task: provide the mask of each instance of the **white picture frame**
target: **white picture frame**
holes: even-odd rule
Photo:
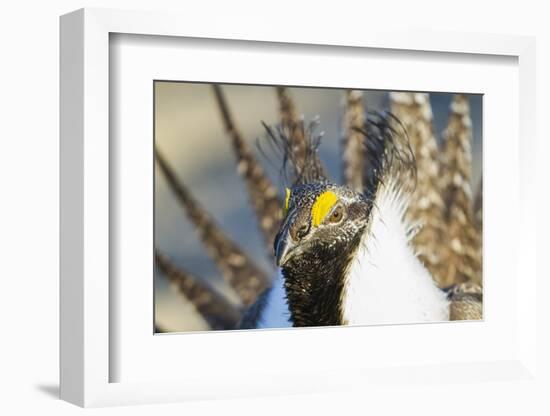
[[[372,390],[391,383],[403,386],[415,382],[427,385],[446,382],[477,383],[496,381],[536,382],[536,288],[534,216],[521,214],[534,211],[533,186],[530,180],[535,165],[534,142],[535,43],[533,38],[499,35],[385,30],[366,28],[359,34],[352,32],[329,33],[321,28],[305,31],[289,28],[284,31],[275,23],[240,27],[238,32],[223,18],[208,28],[190,16],[176,14],[92,9],[83,9],[61,17],[61,390],[61,398],[81,406],[101,406],[279,394],[290,394],[368,388]],[[117,171],[116,161],[110,153],[110,136],[116,134],[110,124],[110,96],[113,92],[110,76],[110,38],[112,34],[160,36],[164,39],[209,39],[244,45],[276,44],[281,51],[296,45],[303,49],[325,47],[336,53],[354,54],[363,51],[408,51],[414,54],[430,54],[430,59],[463,56],[474,62],[484,56],[507,57],[513,60],[519,92],[517,105],[511,106],[511,132],[506,132],[519,148],[509,176],[515,187],[510,194],[518,200],[508,206],[521,220],[516,229],[517,241],[509,253],[514,265],[506,291],[502,291],[502,299],[510,300],[509,329],[488,309],[482,323],[454,323],[445,327],[423,326],[348,328],[343,332],[335,328],[243,333],[194,334],[184,344],[196,344],[197,352],[215,342],[212,337],[223,337],[223,342],[233,347],[260,342],[257,348],[289,344],[324,345],[338,339],[348,345],[359,345],[367,332],[377,339],[408,337],[412,353],[401,359],[383,357],[383,343],[372,343],[372,351],[379,351],[380,366],[371,358],[362,357],[359,349],[350,348],[345,361],[310,361],[301,366],[287,367],[282,360],[272,367],[228,365],[213,379],[213,368],[201,375],[198,369],[189,368],[185,377],[175,363],[172,378],[166,361],[157,375],[151,369],[122,377],[113,369],[126,359],[125,348],[113,348],[113,339],[125,333],[130,321],[111,322],[119,309],[116,303],[117,289],[109,278],[118,265],[109,249],[114,225],[111,204],[118,196],[112,194],[111,175]],[[492,338],[507,341],[498,352],[476,350],[451,359],[432,354],[421,355],[422,343],[414,345],[415,334],[442,339],[456,337],[464,340]],[[137,344],[134,349],[152,354],[144,345],[155,338],[154,348],[166,348],[168,361],[175,348],[181,351],[182,342],[178,335],[154,337],[151,330],[150,340],[128,337]],[[499,290],[487,275],[486,296],[490,299],[492,290]],[[152,251],[150,268],[145,265],[141,279],[152,279]],[[485,233],[495,233],[489,222]],[[125,367],[139,365],[134,358]],[[136,333],[143,334],[144,320]],[[505,309],[494,302],[495,311]],[[262,81],[248,77],[243,82]],[[144,306],[144,315],[153,312]],[[517,277],[518,269],[522,271],[521,281]],[[227,81],[221,77],[210,81]]]

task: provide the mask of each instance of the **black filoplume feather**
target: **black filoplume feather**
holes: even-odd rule
[[[368,112],[364,126],[357,130],[364,135],[363,147],[364,155],[364,193],[371,198],[375,195],[379,185],[383,183],[390,172],[396,175],[410,175],[415,181],[416,175],[416,161],[405,128],[398,118],[389,112]]]
[[[295,184],[301,183],[302,184],[308,183],[323,182],[327,180],[327,174],[319,157],[318,150],[323,134],[323,133],[316,134],[315,131],[319,123],[317,118],[315,119],[306,126],[303,121],[291,127],[282,124],[272,127],[262,122],[267,134],[268,142],[282,157],[282,162],[281,173],[286,177],[287,170],[290,161],[291,178],[291,182]],[[288,128],[300,129],[305,143],[304,154],[297,155],[290,138],[292,133]]]

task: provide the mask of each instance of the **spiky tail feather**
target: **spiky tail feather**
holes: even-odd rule
[[[302,120],[298,127],[305,138],[306,143],[306,147],[303,166],[300,171],[299,162],[295,159],[296,155],[293,152],[292,142],[288,135],[290,131],[282,125],[270,126],[262,122],[267,134],[268,141],[276,151],[279,152],[282,159],[282,173],[286,174],[287,168],[290,168],[292,177],[291,184],[306,183],[323,182],[327,180],[327,175],[324,167],[319,157],[318,150],[323,133],[315,134],[315,131],[318,125],[318,119],[315,119],[306,125]]]
[[[345,94],[345,107],[342,125],[342,141],[341,139],[343,177],[344,183],[357,191],[361,191],[363,188],[365,157],[363,150],[363,135],[357,130],[363,127],[365,120],[365,108],[363,104],[363,95],[362,91],[354,90],[348,90]]]
[[[390,96],[391,111],[401,122],[407,132],[416,162],[416,182],[411,181],[405,186],[411,190],[410,205],[407,212],[407,217],[412,221],[423,225],[413,240],[413,245],[417,251],[421,260],[441,287],[447,284],[445,261],[446,252],[444,248],[447,243],[444,239],[445,231],[445,225],[443,217],[444,205],[439,186],[439,176],[440,172],[439,159],[439,152],[432,125],[433,115],[428,94],[418,93],[392,92]]]
[[[481,285],[481,264],[480,235],[474,225],[472,193],[470,184],[471,172],[471,150],[472,134],[469,102],[467,97],[461,94],[455,94],[450,107],[450,113],[447,127],[443,135],[444,141],[441,168],[441,189],[446,208],[444,216],[446,223],[446,237],[448,251],[445,262],[444,281],[445,285],[467,282],[474,282]]]
[[[276,87],[277,97],[279,102],[280,122],[281,127],[285,132],[292,158],[296,175],[299,176],[303,170],[305,165],[308,144],[303,127],[302,118],[298,113],[296,106],[287,88],[280,86]]]
[[[241,310],[229,302],[213,288],[204,281],[198,279],[189,273],[180,269],[165,256],[156,251],[155,254],[155,262],[160,271],[170,280],[185,297],[189,301],[193,304],[197,311],[208,323],[211,329],[218,330],[232,329],[236,327],[237,323],[241,318]]]
[[[176,177],[175,173],[166,160],[156,148],[155,155],[158,164],[171,189],[181,204],[200,236],[202,242],[208,253],[222,273],[223,278],[236,292],[243,304],[247,306],[253,303],[259,294],[263,292],[270,284],[270,278],[232,241],[226,235],[205,210],[193,197],[181,181]]]
[[[231,116],[227,102],[220,86],[214,83],[213,87],[216,99],[223,121],[225,129],[231,139],[232,145],[237,161],[237,171],[244,179],[252,206],[255,212],[259,227],[262,232],[270,257],[272,257],[273,252],[273,242],[280,224],[282,203],[277,195],[277,191],[265,173],[261,165],[255,157],[251,149],[242,137]]]
[[[410,180],[414,183],[416,176],[416,162],[406,132],[398,119],[391,112],[367,112],[362,128],[353,128],[363,136],[362,150],[364,162],[363,173],[363,193],[373,200],[380,187],[390,180],[395,183],[399,182],[402,190],[411,191],[406,185]]]

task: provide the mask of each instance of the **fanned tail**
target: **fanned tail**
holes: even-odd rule
[[[265,290],[270,284],[270,279],[234,242],[229,239],[217,224],[213,220],[203,207],[201,207],[184,185],[176,176],[173,170],[156,148],[155,155],[158,164],[172,191],[180,202],[191,221],[195,226],[208,253],[221,271],[225,280],[236,292],[243,304],[247,306],[253,303],[259,294]]]

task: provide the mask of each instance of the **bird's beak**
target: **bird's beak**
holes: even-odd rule
[[[288,229],[288,225],[285,225],[278,235],[275,242],[275,253],[277,266],[281,267],[290,259],[291,255],[294,251],[295,245],[292,239],[289,234]]]

